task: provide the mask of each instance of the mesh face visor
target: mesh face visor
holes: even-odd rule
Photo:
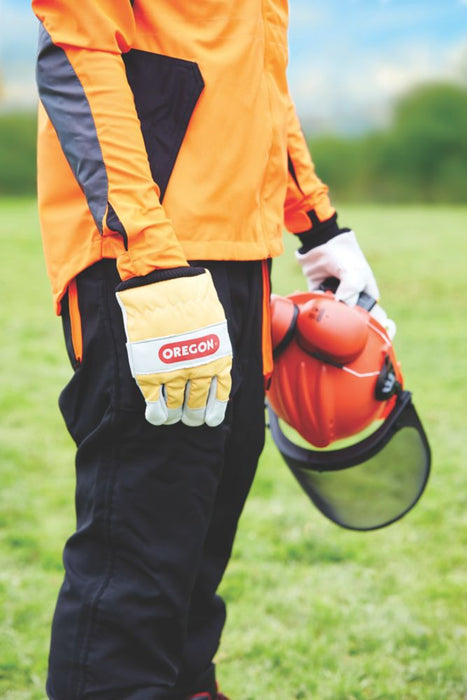
[[[381,426],[369,436],[350,446],[331,450],[314,450],[301,447],[290,441],[282,431],[276,414],[268,407],[271,432],[275,443],[296,479],[318,509],[327,517],[342,527],[354,530],[374,530],[388,525],[402,517],[417,503],[425,488],[429,476],[431,460],[430,450],[426,435],[411,400],[411,392],[401,391],[394,408]]]

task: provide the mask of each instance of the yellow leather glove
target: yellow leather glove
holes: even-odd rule
[[[231,386],[232,350],[224,310],[218,298],[210,273],[202,268],[187,268],[172,270],[158,270],[145,277],[127,280],[117,287],[116,296],[123,313],[130,369],[146,401],[146,419],[153,425],[172,424],[180,421],[190,426],[198,426],[204,423],[211,427],[219,425],[224,419]]]

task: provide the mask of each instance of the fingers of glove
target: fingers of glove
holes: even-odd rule
[[[333,238],[326,243],[316,247],[304,254],[295,253],[307,280],[308,287],[310,291],[316,290],[327,277],[335,277],[342,281],[337,291],[336,296],[350,305],[356,305],[359,293],[364,291],[375,299],[379,299],[379,291],[372,271],[360,247],[353,231],[346,231]]]
[[[397,332],[397,326],[394,320],[389,318],[387,318],[384,326],[387,333],[391,341],[393,340]]]
[[[213,427],[223,422],[227,407],[232,384],[231,373],[231,363],[226,363],[224,367],[218,374],[212,382],[208,397],[205,420],[206,424]]]
[[[361,281],[358,276],[351,273],[345,273],[340,278],[340,283],[335,293],[336,299],[340,300],[351,306],[355,306],[357,303],[359,295],[362,290],[362,286]]]
[[[316,275],[310,276],[306,275],[306,280],[308,291],[312,292],[317,290],[321,288],[321,284],[332,275],[326,274],[328,275],[322,275],[318,276]]]
[[[232,385],[231,370],[231,358],[228,358],[228,361],[225,361],[222,367],[220,367],[216,375],[217,379],[217,388],[216,397],[218,401],[223,402],[227,402],[229,398],[231,390]]]
[[[204,424],[205,420],[205,414],[206,406],[201,409],[190,409],[185,407],[182,413],[181,420],[184,424],[190,427],[198,427]]]
[[[141,375],[134,378],[146,402],[145,416],[147,421],[154,425],[161,425],[165,423],[168,417],[168,410],[162,388],[161,382],[156,380],[153,376]]]
[[[365,292],[377,301],[379,298],[379,290],[371,268],[360,247],[355,234],[352,230],[341,234],[329,242],[335,249],[334,253],[337,254],[336,260],[338,271],[336,275],[341,281],[345,281],[344,289],[349,289],[353,283],[356,292]],[[357,301],[354,294],[347,299],[340,297],[350,305],[354,305]]]
[[[183,373],[177,371],[155,374],[136,375],[135,379],[146,401],[147,406],[146,417],[149,422],[155,425],[165,424],[170,425],[181,420],[187,425],[194,426],[203,424],[206,420],[206,413],[209,393],[212,387],[212,377],[218,377],[214,399],[226,404],[228,400],[231,386],[230,372],[232,363],[232,356],[228,355],[205,365],[188,369]],[[217,413],[213,420],[217,426]]]
[[[163,424],[167,421],[168,415],[168,411],[164,397],[161,391],[158,401],[153,401],[147,402],[146,406],[145,415],[146,420],[153,425],[158,426]]]
[[[334,274],[334,269],[330,266],[329,261],[326,256],[322,254],[321,246],[303,254],[296,252],[296,257],[301,267],[307,282],[308,290],[313,291],[319,288],[320,284],[326,279]]]
[[[176,423],[180,421],[182,417],[182,407],[180,407],[176,409],[168,409],[168,415],[166,420],[164,424],[167,425],[171,425]]]
[[[379,290],[372,272],[368,265],[367,264],[353,268],[343,267],[337,271],[336,276],[341,282],[336,291],[336,297],[351,306],[357,304],[360,293],[364,292],[377,301],[379,298]]]
[[[217,361],[211,371],[215,369],[216,376],[192,378],[187,386],[186,397],[183,412],[182,420],[186,425],[195,426],[200,425],[205,422],[208,426],[214,427],[223,421],[231,387],[231,357],[227,357]]]
[[[218,379],[216,376],[212,381],[207,401],[205,421],[208,426],[215,427],[221,424],[225,417],[228,401],[219,400],[218,395]]]
[[[375,278],[368,264],[368,278],[365,286],[364,291],[376,300],[380,299],[380,294]]]
[[[395,322],[387,316],[387,314],[383,308],[377,303],[372,309],[370,313],[376,320],[386,331],[391,341],[393,340],[397,332],[397,328]]]
[[[164,375],[137,375],[135,379],[146,401],[146,409],[145,414],[147,421],[154,425],[160,425],[164,424],[169,425],[179,421],[181,417],[185,391],[185,386],[186,380],[181,376],[174,373],[167,373]]]
[[[182,422],[187,425],[192,427],[196,427],[205,423],[210,427],[215,427],[221,424],[225,416],[227,401],[222,402],[217,399],[217,379],[215,376],[212,380],[206,396],[206,404],[201,408],[194,409],[185,404],[182,417]]]
[[[163,393],[167,407],[167,418],[165,422],[166,425],[171,425],[181,420],[183,411],[183,407],[185,399],[186,381],[186,377],[178,374],[173,374],[164,384]]]
[[[146,406],[145,415],[146,420],[153,425],[157,426],[164,425],[172,425],[180,420],[182,413],[182,408],[174,409],[168,409],[164,398],[161,392],[161,398],[156,402],[148,402]]]
[[[198,378],[190,380],[187,384],[185,395],[185,402],[183,408],[181,419],[183,423],[189,426],[196,427],[202,425],[205,421],[206,407],[211,380],[204,378]]]

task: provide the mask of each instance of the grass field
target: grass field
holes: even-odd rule
[[[268,441],[222,589],[229,604],[228,624],[217,660],[223,690],[235,700],[465,700],[467,696],[467,446],[467,279],[467,208],[398,208],[341,206],[341,222],[353,225],[378,278],[383,304],[398,323],[396,346],[406,380],[430,437],[434,458],[433,474],[426,494],[417,508],[402,521],[384,530],[364,535],[339,529],[315,511],[282,463],[272,444]],[[58,321],[54,316],[42,258],[34,201],[25,200],[0,201],[0,239],[4,268],[1,275],[0,458],[0,697],[4,700],[42,700],[50,620],[61,577],[61,547],[73,527],[73,448],[58,413],[57,396],[70,374]],[[292,257],[293,241],[289,236],[289,250],[274,267],[274,291],[287,292],[304,286]]]

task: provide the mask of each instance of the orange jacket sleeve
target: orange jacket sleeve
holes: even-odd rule
[[[39,96],[59,138],[61,147],[84,194],[97,228],[102,236],[120,233],[125,243],[125,252],[116,260],[122,279],[147,273],[158,267],[174,267],[187,264],[184,254],[159,199],[159,190],[152,178],[140,125],[137,115],[133,95],[127,80],[122,54],[131,48],[135,28],[133,11],[129,0],[32,0],[32,8],[41,22],[37,74]]]
[[[285,205],[285,226],[291,233],[300,233],[319,227],[320,223],[327,221],[336,214],[328,195],[328,188],[318,177],[292,101],[290,98],[288,113],[288,139],[287,143],[288,157],[288,184]]]

